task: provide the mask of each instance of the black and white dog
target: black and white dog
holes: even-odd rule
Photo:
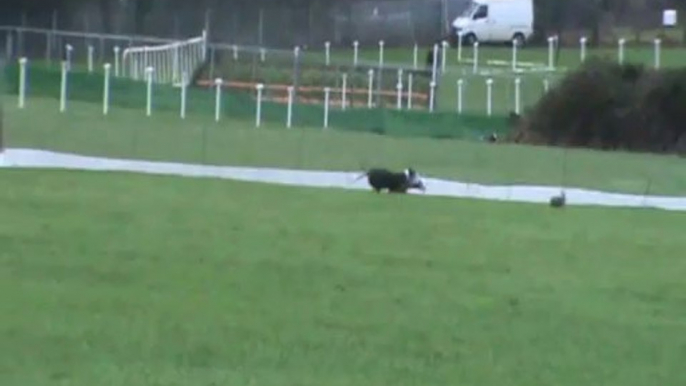
[[[367,177],[369,184],[377,194],[386,189],[389,193],[406,193],[410,189],[418,189],[422,191],[426,190],[424,183],[414,169],[408,168],[399,173],[380,168],[373,168],[355,179],[355,182],[362,178]]]

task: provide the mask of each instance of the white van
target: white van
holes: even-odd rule
[[[461,34],[464,44],[471,45],[477,41],[491,43],[509,43],[516,39],[518,45],[522,45],[533,35],[534,11],[533,0],[471,0],[466,10],[453,21],[450,36],[450,41],[454,45]]]

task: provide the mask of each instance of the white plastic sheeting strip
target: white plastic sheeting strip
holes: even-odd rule
[[[105,158],[27,149],[8,149],[0,155],[0,167],[13,168],[56,168],[60,169],[133,172],[154,174],[219,178],[302,186],[369,190],[365,179],[353,180],[361,174],[361,171],[347,172],[314,171],[244,167],[218,166]],[[492,186],[428,178],[424,178],[427,189],[425,193],[410,193],[440,196],[548,204],[551,197],[559,194],[561,188],[548,186]],[[590,205],[620,207],[651,208],[679,211],[686,211],[686,197],[649,196],[602,192],[575,188],[564,189],[568,205]]]

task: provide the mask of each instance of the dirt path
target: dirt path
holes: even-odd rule
[[[43,168],[60,168],[82,170],[119,171],[199,177],[208,177],[324,188],[369,189],[364,179],[354,182],[355,177],[360,176],[360,171],[346,172],[313,171],[241,167],[216,166],[103,158],[28,149],[7,149],[0,157],[0,167]],[[485,185],[427,178],[425,180],[427,187],[426,195],[537,203],[548,204],[549,198],[560,193],[560,188],[547,186],[503,186]],[[612,193],[572,188],[566,190],[567,201],[568,205],[590,205],[624,207],[647,207],[681,211],[686,211],[686,197],[647,196]]]

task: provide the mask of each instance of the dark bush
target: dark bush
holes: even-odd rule
[[[581,67],[567,76],[520,119],[514,138],[520,142],[539,144],[606,149],[620,149],[657,152],[675,152],[686,140],[684,126],[686,122],[686,69],[655,70],[632,64],[622,65],[604,60],[594,59],[587,62]]]

